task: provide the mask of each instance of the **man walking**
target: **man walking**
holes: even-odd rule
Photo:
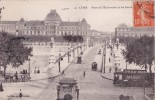
[[[84,70],[83,75],[83,77],[84,79],[86,74]]]
[[[111,66],[109,69],[109,73],[111,73]]]
[[[109,64],[111,61],[110,56],[109,58]]]
[[[62,74],[64,77],[65,75],[64,70],[63,69]]]

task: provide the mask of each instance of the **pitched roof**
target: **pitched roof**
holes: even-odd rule
[[[61,24],[59,25],[64,26],[78,26],[79,22],[61,22]]]
[[[29,26],[35,26],[40,25],[44,25],[44,21],[39,21],[35,20],[37,21],[26,21],[26,23],[25,24]]]
[[[16,21],[1,21],[2,24],[16,24],[18,22]]]
[[[135,31],[148,31],[155,32],[155,27],[131,27],[130,30]]]
[[[83,18],[79,24],[79,25],[86,26],[90,26],[87,22],[85,18]]]

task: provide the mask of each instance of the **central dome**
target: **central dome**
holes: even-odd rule
[[[49,14],[46,16],[45,21],[56,21],[60,22],[61,20],[60,16],[57,14],[56,10],[51,10]]]

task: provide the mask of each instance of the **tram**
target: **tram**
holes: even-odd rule
[[[116,85],[130,87],[140,87],[144,86],[144,82],[146,87],[147,87],[152,85],[153,79],[153,75],[149,73],[146,72],[146,70],[138,70],[126,69],[120,72],[116,72],[114,73],[114,77],[113,84]]]

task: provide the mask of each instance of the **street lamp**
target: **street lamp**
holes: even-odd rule
[[[105,41],[104,54],[104,74],[105,72],[105,68],[106,56],[106,41]]]
[[[77,56],[79,52],[78,50],[79,46],[77,46]]]
[[[75,56],[75,49],[73,47],[73,59]]]
[[[154,73],[153,80],[153,95],[155,92],[155,75]]]
[[[102,54],[102,64],[101,64],[101,72],[104,72],[105,73],[105,62],[106,62],[106,42],[103,50],[103,54]],[[104,59],[104,64],[103,64],[103,59]],[[102,48],[103,48],[103,45],[102,45]],[[104,69],[103,69],[103,66],[104,66]],[[104,71],[103,71],[104,70]]]
[[[103,58],[104,54],[103,45],[102,46],[102,51],[103,49],[102,58],[101,69],[101,74],[103,71]]]
[[[30,58],[28,58],[29,64],[29,79],[30,77],[30,71],[31,73],[30,67],[31,69],[30,64]]]
[[[0,17],[1,27],[1,31],[3,31],[3,26],[2,28],[3,24],[2,26],[2,19],[1,21],[2,15],[2,10],[6,9],[3,7],[1,8],[0,9]]]
[[[59,54],[59,60],[58,64],[59,68],[59,73],[61,71],[60,66],[61,68],[60,64],[61,58],[61,54]]]
[[[70,61],[70,52],[69,54],[70,51],[68,47],[68,64]]]
[[[145,93],[146,95],[145,91],[146,93],[145,89],[148,82],[146,81],[144,81],[143,84],[144,91],[144,95],[143,100],[145,100]]]
[[[116,42],[117,49],[118,51],[119,40],[117,37]]]
[[[127,60],[126,62],[126,70],[127,68]]]

